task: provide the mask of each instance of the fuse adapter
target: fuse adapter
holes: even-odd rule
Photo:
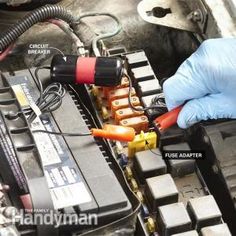
[[[52,80],[62,83],[88,84],[94,84],[98,86],[103,86],[112,87],[121,84],[121,81],[123,73],[123,64],[121,58],[101,57],[80,57],[72,55],[55,55],[52,60],[51,65],[51,76]]]

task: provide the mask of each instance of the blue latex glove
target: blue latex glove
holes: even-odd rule
[[[179,115],[177,123],[178,122],[179,127],[186,128],[202,120],[225,118],[236,118],[236,38],[232,39],[213,39],[203,42],[199,49],[182,64],[174,76],[165,81],[163,87],[168,109],[171,110],[187,101]]]

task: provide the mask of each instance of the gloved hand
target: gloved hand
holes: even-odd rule
[[[163,88],[168,109],[170,110],[186,102],[178,117],[178,125],[182,128],[186,128],[202,120],[225,118],[236,118],[236,39],[212,39],[203,42],[199,49],[182,64],[175,75],[165,81]]]

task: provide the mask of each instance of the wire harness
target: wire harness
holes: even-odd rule
[[[70,24],[74,22],[74,18],[72,14],[69,11],[62,7],[58,5],[46,5],[35,10],[28,14],[22,19],[12,26],[5,32],[1,35],[0,40],[0,49],[1,53],[3,51],[21,35],[36,23],[44,21],[48,19],[54,18],[58,18]]]

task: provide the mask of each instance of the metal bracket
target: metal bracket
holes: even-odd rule
[[[138,6],[138,11],[141,17],[147,22],[168,27],[192,32],[197,33],[203,33],[206,24],[207,18],[207,12],[204,6],[201,1],[191,0],[142,0]],[[191,9],[190,7],[191,4]]]

